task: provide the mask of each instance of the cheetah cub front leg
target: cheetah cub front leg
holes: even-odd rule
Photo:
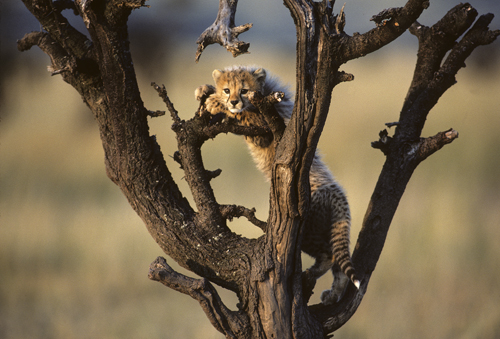
[[[227,110],[225,105],[218,98],[215,93],[215,88],[210,85],[203,85],[196,88],[195,92],[195,96],[196,100],[200,101],[200,105],[204,105],[205,110],[209,112],[210,114],[214,116],[220,113],[224,113],[228,116],[233,116]],[[199,112],[200,116],[202,114],[202,110],[200,108]]]
[[[207,84],[208,85],[202,85],[195,89],[195,99],[203,103],[202,101],[207,99],[211,94],[215,93],[215,87]]]

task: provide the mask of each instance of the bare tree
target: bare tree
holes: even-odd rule
[[[344,32],[345,16],[342,9],[334,15],[334,1],[284,0],[297,29],[296,101],[292,118],[286,129],[280,118],[268,128],[247,128],[225,122],[214,126],[198,115],[186,121],[180,119],[163,86],[153,85],[163,99],[174,121],[172,128],[177,137],[178,149],[174,157],[183,169],[196,205],[192,207],[184,197],[171,175],[155,138],[149,134],[147,117],[165,114],[147,110],[141,100],[128,43],[127,20],[133,9],[144,6],[145,0],[22,0],[45,31],[28,33],[17,43],[21,52],[36,45],[52,58],[52,74],[58,74],[77,90],[96,117],[104,149],[107,175],[123,192],[163,251],[179,264],[202,277],[196,279],[176,273],[161,256],[151,264],[149,278],[197,299],[214,327],[228,338],[319,338],[326,337],[347,322],[360,304],[383,247],[392,218],[411,175],[420,162],[459,136],[453,128],[425,138],[420,136],[427,115],[442,94],[456,82],[455,76],[473,50],[478,46],[492,43],[500,32],[488,30],[493,14],[477,17],[477,11],[468,3],[457,5],[432,27],[423,26],[416,21],[430,1],[408,0],[404,7],[387,9],[371,18],[377,26],[368,32],[351,36]],[[408,29],[418,38],[419,47],[414,76],[400,114],[393,137],[385,129],[371,146],[384,152],[386,160],[370,201],[353,254],[353,261],[361,281],[360,290],[350,284],[343,299],[335,305],[307,305],[314,284],[304,284],[300,255],[301,230],[307,221],[310,196],[308,173],[329,109],[332,91],[337,84],[354,79],[339,68],[350,60],[364,56],[390,43]],[[252,209],[241,206],[219,204],[209,183],[221,172],[204,169],[200,148],[206,140],[228,131],[248,135],[273,133],[277,147],[270,192],[270,212],[267,222],[257,220]],[[238,40],[238,36],[252,25],[234,26],[237,0],[220,0],[218,18],[198,39],[197,62],[207,44],[220,43],[235,56],[247,52],[249,44]],[[226,220],[242,216],[266,232],[259,239],[248,239],[231,232]],[[224,305],[212,283],[235,292],[239,298],[238,311],[232,311]],[[83,19],[90,35],[90,39],[72,27],[61,13],[65,9],[71,9]],[[263,98],[257,95],[252,99],[263,115],[273,117],[273,96]]]

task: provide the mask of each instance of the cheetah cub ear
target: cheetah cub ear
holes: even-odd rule
[[[221,70],[216,69],[212,72],[212,76],[215,83],[217,83],[218,79],[220,78],[223,73]]]
[[[263,86],[265,82],[266,78],[266,72],[263,68],[259,68],[253,72],[253,75],[260,86]]]

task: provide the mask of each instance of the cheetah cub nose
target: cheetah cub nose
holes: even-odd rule
[[[234,106],[235,106],[240,102],[237,100],[233,100],[229,102]]]

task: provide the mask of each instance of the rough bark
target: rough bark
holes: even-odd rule
[[[476,46],[492,43],[500,33],[487,29],[493,15],[481,16],[471,28],[478,13],[468,4],[459,4],[431,28],[415,23],[429,1],[409,0],[404,7],[385,10],[372,18],[377,27],[366,33],[349,36],[344,32],[345,18],[343,10],[335,16],[332,1],[284,0],[297,28],[297,81],[294,114],[286,127],[273,110],[272,101],[280,99],[279,94],[253,98],[255,104],[269,122],[269,128],[253,128],[237,126],[228,120],[211,126],[207,114],[198,114],[186,121],[180,119],[163,86],[153,85],[163,99],[171,115],[178,145],[174,159],[182,166],[197,209],[189,205],[172,178],[156,140],[149,133],[147,117],[165,113],[148,111],[141,100],[128,43],[127,20],[132,10],[144,6],[144,0],[76,1],[23,0],[24,4],[41,23],[46,32],[29,33],[17,43],[20,50],[26,50],[37,44],[52,60],[52,75],[59,75],[77,90],[96,117],[105,153],[107,175],[122,191],[163,251],[179,264],[204,278],[194,279],[175,273],[161,257],[150,266],[150,278],[197,299],[214,327],[228,338],[318,338],[326,336],[347,322],[360,304],[383,247],[392,218],[411,175],[420,162],[459,136],[453,129],[422,139],[421,132],[427,115],[442,94],[455,83],[455,75]],[[313,156],[329,110],[332,90],[340,82],[353,80],[353,76],[339,70],[342,64],[377,50],[397,38],[408,28],[419,38],[418,58],[414,77],[406,98],[393,137],[383,130],[372,146],[383,151],[387,158],[370,202],[353,255],[353,261],[362,281],[360,291],[350,286],[341,302],[333,306],[308,305],[304,297],[312,291],[303,288],[300,254],[301,229],[307,221],[310,193],[308,175]],[[233,205],[219,205],[210,184],[221,171],[205,169],[200,148],[205,141],[227,132],[249,135],[272,133],[277,147],[270,194],[270,214],[266,223],[255,218],[254,209]],[[200,36],[197,59],[208,43],[220,43],[237,55],[246,52],[248,45],[238,41],[237,35],[249,29],[249,25],[234,27],[237,1],[220,0],[216,22]],[[242,216],[265,231],[265,235],[255,240],[240,237],[229,230],[225,221]],[[60,11],[71,7],[80,14],[88,29],[91,39],[72,28]],[[234,291],[239,297],[238,311],[231,311],[222,303],[212,283]],[[467,31],[459,42],[454,41]]]

